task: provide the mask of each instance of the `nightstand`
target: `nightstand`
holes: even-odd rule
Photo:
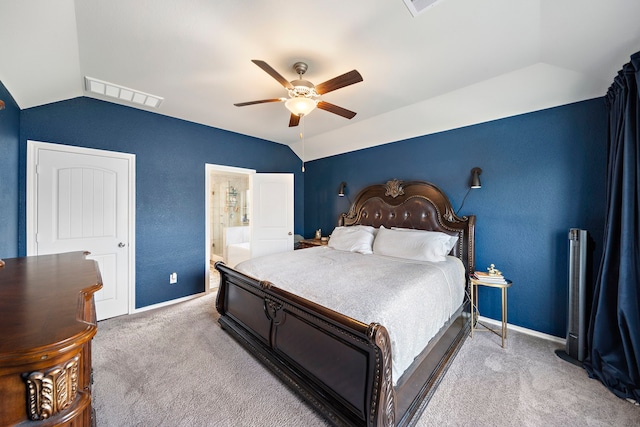
[[[299,242],[299,247],[297,248],[301,249],[319,246],[325,246],[328,244],[328,240],[314,239],[304,239],[300,241]]]
[[[507,290],[512,284],[511,280],[505,279],[507,283],[491,283],[470,277],[470,290],[471,310],[472,314],[471,319],[471,337],[473,337],[474,330],[476,329],[475,325],[479,314],[477,302],[477,286],[483,286],[497,288],[501,289],[502,295],[501,329],[501,333],[488,327],[487,325],[481,324],[488,331],[492,332],[501,337],[502,341],[502,348],[504,348],[505,339],[507,338]]]

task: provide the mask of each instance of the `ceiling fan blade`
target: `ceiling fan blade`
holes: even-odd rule
[[[300,116],[296,115],[292,113],[290,116],[289,128],[290,127],[294,127],[299,125],[300,120]]]
[[[261,60],[252,60],[252,62],[258,66],[276,80],[283,86],[287,89],[293,89],[293,85],[269,65],[265,62]]]
[[[327,102],[325,101],[319,101],[317,104],[317,108],[339,115],[348,119],[352,119],[357,113]]]
[[[363,78],[357,70],[353,70],[351,71],[339,76],[319,84],[315,86],[316,92],[321,95],[356,83],[363,81]]]
[[[272,98],[274,99],[269,99],[259,100],[247,102],[239,103],[235,103],[234,105],[238,107],[251,105],[264,103],[277,102],[281,102],[285,100],[282,98]]]

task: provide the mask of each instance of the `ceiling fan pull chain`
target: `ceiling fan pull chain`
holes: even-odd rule
[[[304,164],[305,162],[305,146],[304,141],[305,123],[304,114],[300,114],[300,118],[302,122],[302,130],[300,133],[300,138],[302,142],[302,171],[304,174],[305,170]]]

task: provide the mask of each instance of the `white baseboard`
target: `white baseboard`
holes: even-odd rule
[[[133,314],[151,310],[159,308],[164,307],[183,302],[196,298],[206,295],[206,292],[195,294],[184,297],[171,300],[160,303],[147,306],[136,309],[130,314]]]
[[[566,339],[548,334],[529,329],[514,325],[508,323],[508,329],[547,340],[563,345],[566,345]],[[480,316],[478,320],[493,326],[501,327],[501,321],[493,319],[482,316]]]

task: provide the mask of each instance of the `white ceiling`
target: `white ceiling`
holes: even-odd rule
[[[81,96],[119,101],[84,91],[84,75],[163,97],[159,109],[139,108],[288,145],[302,158],[303,152],[299,133],[303,126],[288,128],[289,113],[282,102],[235,108],[234,103],[287,96],[283,86],[250,61],[261,58],[289,80],[297,78],[291,67],[300,59],[310,65],[305,78],[317,84],[356,68],[365,81],[325,94],[322,99],[359,113],[351,120],[317,109],[304,118],[304,159],[309,160],[504,117],[603,96],[618,71],[640,47],[640,0],[443,0],[414,18],[402,0],[187,0],[0,0],[0,78],[22,109]]]

